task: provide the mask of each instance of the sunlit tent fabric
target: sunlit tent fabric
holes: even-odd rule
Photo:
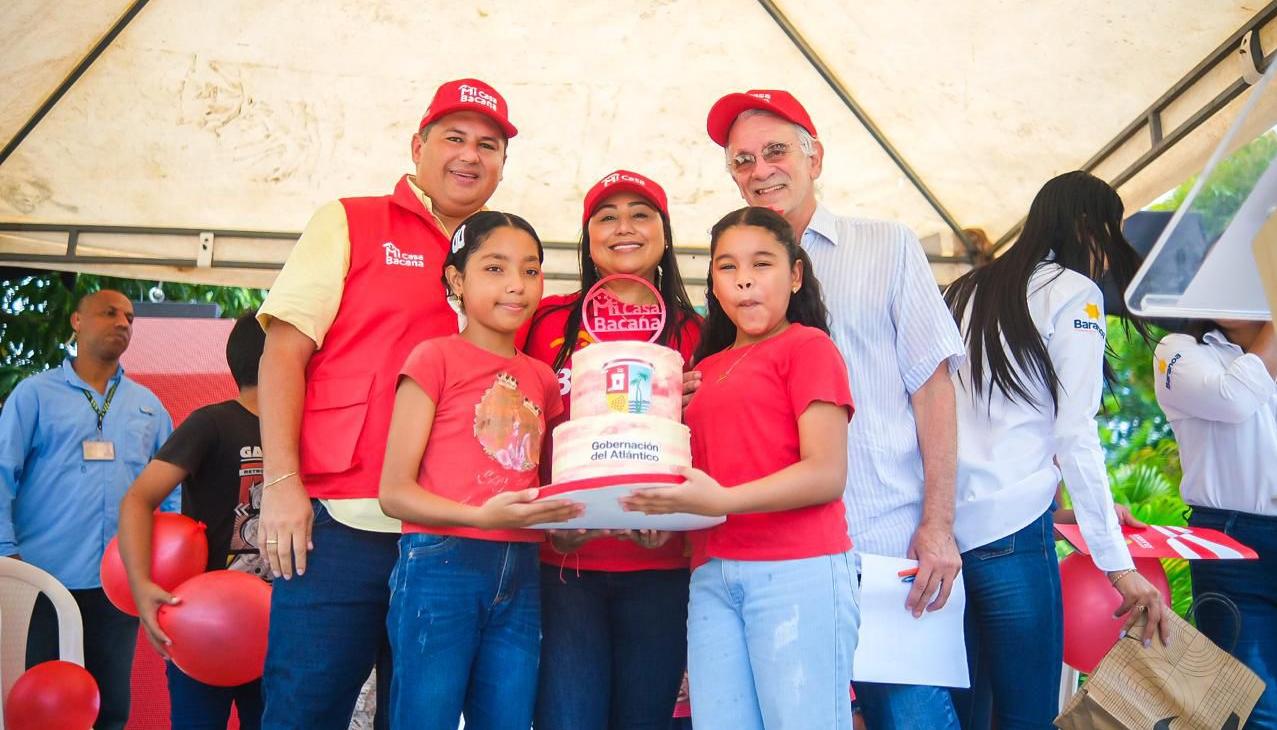
[[[808,106],[827,151],[820,187],[822,199],[838,213],[899,219],[922,236],[941,284],[966,269],[971,253],[954,230],[980,228],[994,241],[1009,241],[1035,192],[1051,175],[1085,166],[1117,183],[1130,211],[1151,201],[1199,169],[1242,103],[1246,83],[1277,49],[1277,5],[1210,0],[1086,0],[925,2],[921,0],[617,0],[613,2],[423,2],[419,0],[219,0],[97,0],[91,3],[15,0],[0,7],[0,264],[218,284],[267,286],[314,207],[339,195],[384,194],[409,166],[409,138],[437,82],[465,76],[483,77],[503,91],[521,133],[510,147],[504,181],[490,205],[524,214],[550,243],[547,267],[554,291],[572,287],[582,194],[598,178],[616,167],[643,171],[665,186],[688,280],[703,283],[709,226],[741,201],[705,128],[706,110],[724,92],[786,87]],[[1254,119],[1257,125],[1277,122],[1277,100],[1268,99]]]

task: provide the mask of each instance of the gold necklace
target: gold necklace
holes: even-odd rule
[[[728,367],[726,371],[719,375],[716,381],[717,383],[721,383],[727,379],[736,367],[748,357],[753,351],[757,345],[757,342],[747,346],[746,352],[742,355]]]

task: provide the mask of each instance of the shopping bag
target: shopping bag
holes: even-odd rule
[[[1139,638],[1146,620],[1142,616],[1108,653],[1082,688],[1069,700],[1054,724],[1064,730],[1236,730],[1244,725],[1265,687],[1259,677],[1177,615],[1170,613],[1171,643],[1166,647],[1156,637],[1147,649]],[[1190,617],[1203,602],[1222,602],[1233,614],[1235,621],[1234,645],[1240,628],[1240,616],[1233,602],[1218,594],[1203,594],[1189,611]]]

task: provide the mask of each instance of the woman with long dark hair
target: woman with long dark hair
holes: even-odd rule
[[[542,653],[536,722],[538,730],[593,728],[668,729],[682,677],[686,655],[686,620],[689,574],[682,536],[656,532],[628,532],[616,536],[592,532],[557,534],[542,549]],[[526,352],[557,370],[567,418],[570,408],[572,353],[593,341],[582,325],[582,298],[602,277],[624,273],[644,279],[658,290],[668,316],[655,342],[680,351],[688,367],[699,336],[700,319],[690,303],[677,265],[665,192],[654,180],[620,169],[599,180],[585,196],[580,247],[581,289],[571,295],[546,297],[532,319],[525,346]],[[642,283],[626,280],[607,283],[600,295],[624,305],[651,305],[651,294]],[[618,338],[647,338],[647,333],[620,332]],[[548,481],[549,457],[542,460],[544,481]]]
[[[962,554],[967,598],[966,637],[972,689],[953,692],[963,728],[988,728],[991,720],[1000,730],[1053,727],[1063,653],[1063,611],[1051,516],[1056,487],[1063,478],[1092,557],[1123,599],[1117,613],[1126,616],[1127,627],[1146,612],[1145,643],[1169,630],[1163,619],[1165,608],[1157,589],[1135,571],[1115,514],[1096,423],[1106,373],[1104,300],[1097,283],[1107,272],[1123,291],[1138,268],[1138,257],[1121,233],[1123,203],[1108,183],[1079,170],[1049,180],[1034,198],[1020,237],[1003,256],[958,278],[944,294],[968,348],[968,359],[954,375],[959,423],[959,459],[955,533]]]
[[[1245,727],[1277,727],[1277,475],[1271,462],[1277,451],[1277,341],[1272,322],[1227,320],[1194,322],[1188,334],[1169,334],[1157,345],[1154,358],[1155,394],[1176,435],[1183,471],[1179,492],[1192,510],[1188,525],[1220,530],[1257,551],[1258,560],[1190,560],[1193,597],[1209,592],[1225,595],[1239,608],[1241,626],[1218,604],[1204,603],[1196,613],[1198,629],[1224,648],[1234,644],[1232,654],[1258,674],[1267,685]]]

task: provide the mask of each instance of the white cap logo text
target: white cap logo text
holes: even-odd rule
[[[498,111],[498,103],[496,98],[492,95],[478,88],[468,85],[463,85],[459,87],[459,103],[476,103],[491,109],[495,112]]]
[[[613,173],[602,179],[601,183],[605,188],[618,182],[623,181],[634,183],[646,187],[646,181],[642,179],[629,175],[618,173]]]

